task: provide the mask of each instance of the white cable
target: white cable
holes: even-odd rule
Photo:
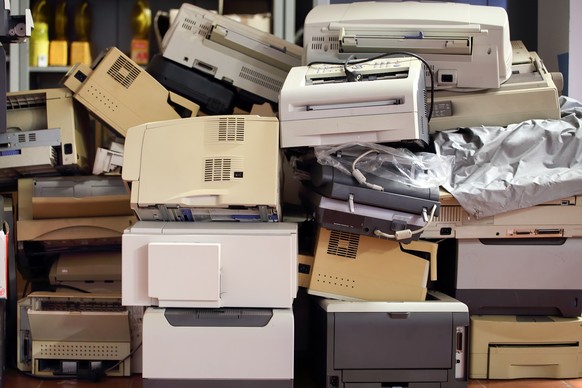
[[[374,184],[367,182],[366,178],[362,172],[356,168],[356,165],[362,158],[371,153],[375,153],[379,154],[378,150],[368,150],[356,158],[352,164],[352,169],[351,174],[360,184],[377,191],[384,191],[384,188],[382,186]]]
[[[402,230],[396,231],[393,235],[383,232],[378,229],[375,230],[374,233],[376,236],[385,238],[394,239],[398,241],[410,238],[417,234],[421,233],[432,223],[437,207],[436,203],[432,208],[430,214],[429,218],[425,225],[419,229],[413,231],[409,229]],[[423,209],[423,214],[426,213],[426,208]]]

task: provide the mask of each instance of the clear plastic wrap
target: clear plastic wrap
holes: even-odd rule
[[[375,175],[382,178],[413,186],[422,188],[437,187],[449,182],[453,168],[454,157],[425,152],[414,153],[404,148],[395,148],[374,143],[346,143],[341,145],[331,146],[314,146],[314,152],[318,162],[323,165],[330,165],[348,175],[353,175],[361,184],[365,173]]]

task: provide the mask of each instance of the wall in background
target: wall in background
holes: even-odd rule
[[[582,46],[580,43],[580,38],[582,38],[582,24],[580,23],[582,15],[582,2],[578,0],[570,0],[570,11],[569,26],[570,30],[569,49],[569,69],[571,69],[569,76],[569,96],[581,101],[582,101],[582,75],[579,70],[582,66]]]

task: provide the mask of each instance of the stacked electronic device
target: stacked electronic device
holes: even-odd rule
[[[211,115],[147,123],[129,129],[125,143],[122,177],[131,186],[131,206],[140,221],[124,232],[122,247],[122,297],[125,306],[146,306],[143,323],[143,373],[145,387],[181,385],[206,387],[213,386],[293,387],[294,374],[294,321],[292,305],[297,293],[297,224],[282,221],[280,193],[281,167],[279,143],[279,122],[278,118],[248,114],[232,114],[234,109],[248,103],[277,102],[278,93],[289,68],[300,61],[300,49],[275,37],[189,4],[183,4],[164,39],[163,53],[151,62],[147,71],[167,87],[199,103],[202,111]]]
[[[378,311],[387,312],[391,307],[364,300],[407,300],[412,270],[403,270],[399,256],[424,240],[450,238],[457,249],[448,251],[449,239],[440,245],[438,280],[428,285],[450,294],[465,310],[458,317],[456,348],[467,352],[453,363],[458,368],[440,381],[445,385],[466,384],[466,378],[578,377],[578,352],[576,323],[580,314],[580,287],[570,274],[579,272],[580,263],[575,254],[577,242],[578,228],[577,197],[483,219],[473,219],[435,187],[433,191],[390,182],[369,171],[362,173],[364,167],[376,164],[378,151],[336,146],[333,163],[313,163],[302,171],[301,197],[319,226],[313,257],[302,256],[303,282],[310,294],[321,295],[319,327],[324,333],[321,383],[341,387],[357,382],[414,382],[406,373],[407,368],[432,369],[416,358],[401,357],[381,365],[375,360],[391,358],[380,350],[369,358],[355,349],[374,349],[380,338],[391,338],[384,331],[398,326]],[[305,17],[303,66],[290,70],[280,96],[281,146],[297,152],[302,149],[348,143],[427,142],[429,132],[478,125],[505,125],[531,119],[559,119],[560,78],[549,73],[535,52],[529,52],[521,42],[510,42],[507,14],[502,8],[444,4],[362,2],[317,6]],[[431,289],[425,302],[421,293],[413,306],[430,305]],[[405,335],[409,328],[403,319],[395,332]],[[433,200],[437,204],[430,223],[426,219]],[[398,337],[383,343],[381,349],[398,344]],[[462,343],[469,325],[471,312],[470,342]],[[418,349],[433,343],[431,339],[419,340]],[[537,343],[535,353],[528,354],[527,346]],[[547,216],[557,210],[561,219]],[[390,283],[399,291],[390,295]],[[438,325],[427,316],[427,325]],[[441,286],[453,282],[453,287]]]
[[[193,386],[206,386],[211,381],[224,384],[249,383],[267,387],[282,386],[291,387],[293,382],[293,349],[294,327],[291,307],[297,291],[297,225],[280,221],[279,188],[279,127],[277,118],[251,115],[221,115],[189,118],[146,124],[131,128],[126,139],[122,177],[131,184],[132,207],[141,220],[124,232],[122,246],[123,304],[148,306],[144,316],[143,337],[143,376],[147,385],[186,381]]]
[[[252,115],[221,115],[189,118],[147,124],[131,128],[126,139],[122,177],[131,184],[132,207],[141,220],[123,233],[122,252],[122,293],[124,306],[147,305],[143,325],[143,376],[148,387],[188,381],[189,386],[228,385],[239,383],[270,387],[278,386],[291,387],[293,382],[294,325],[291,307],[297,291],[297,225],[279,221],[279,144],[277,119]]]
[[[451,273],[443,274],[443,290],[467,304],[471,315],[469,377],[474,378],[505,379],[528,378],[575,378],[582,374],[578,361],[580,350],[579,343],[582,288],[576,275],[582,268],[582,261],[579,256],[581,203],[579,196],[477,219],[471,216],[454,200],[449,200],[441,206],[441,216],[425,233],[428,238],[447,238],[443,243],[448,253],[442,256],[441,265],[445,265]]]
[[[439,187],[420,187],[394,180],[364,168],[377,162],[382,151],[365,145],[385,143],[424,146],[429,143],[429,121],[436,112],[432,103],[438,90],[447,89],[471,90],[500,87],[511,75],[511,51],[507,15],[503,9],[455,4],[362,2],[364,3],[320,5],[312,9],[305,18],[302,66],[292,68],[280,94],[281,145],[292,155],[313,149],[318,161],[302,165],[300,176],[304,177],[300,195],[319,227],[312,261],[303,256],[304,269],[312,263],[309,281],[304,279],[309,294],[320,296],[317,325],[323,357],[319,374],[322,385],[342,387],[354,384],[380,384],[387,386],[430,382],[442,386],[467,386],[467,342],[469,315],[467,306],[460,301],[429,290],[429,279],[436,280],[436,243],[420,240],[434,217],[440,214]],[[327,156],[338,163],[321,163],[321,149],[332,149]],[[423,337],[422,333],[431,333],[442,330],[442,335]],[[400,338],[415,338],[413,342],[401,343]]]
[[[155,55],[146,70],[165,87],[199,104],[201,111],[207,114],[232,114],[236,107],[248,112],[254,104],[269,103],[276,109],[281,88],[289,70],[301,64],[301,48],[274,35],[243,24],[227,17],[185,2],[180,8],[174,21],[162,40],[162,53]]]
[[[30,285],[32,292],[18,302],[18,351],[16,366],[22,371],[44,376],[128,375],[133,372],[141,372],[141,360],[137,351],[141,342],[143,307],[126,307],[121,304],[122,232],[135,223],[136,217],[130,206],[130,192],[118,173],[110,176],[89,175],[94,152],[90,147],[103,141],[107,134],[90,128],[90,114],[98,122],[102,122],[118,137],[123,137],[131,126],[154,120],[174,119],[198,113],[198,105],[168,91],[119,50],[113,47],[103,51],[91,66],[79,64],[72,67],[62,80],[62,88],[8,93],[8,128],[2,156],[3,183],[17,182],[18,200],[18,220],[16,225],[19,269]],[[75,325],[79,331],[76,336],[63,329]],[[144,90],[151,98],[145,101],[139,100]]]

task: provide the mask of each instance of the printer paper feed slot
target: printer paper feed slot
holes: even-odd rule
[[[277,47],[274,43],[265,42],[264,43],[257,39],[243,34],[228,28],[229,27],[216,23],[213,27],[210,37],[211,40],[230,48],[248,55],[261,61],[266,62],[284,71],[288,71],[289,67],[289,63],[292,63],[297,59],[287,54],[286,46]]]
[[[212,302],[218,307],[220,300],[220,244],[188,243],[173,243],[149,243],[147,248],[148,252],[148,269],[147,267],[149,290],[149,297],[160,299],[159,303],[162,307],[172,303],[192,300]]]
[[[415,36],[406,36],[404,32],[401,37],[391,36],[384,36],[380,34],[365,33],[351,33],[347,32],[340,35],[340,46],[344,52],[351,53],[364,52],[368,53],[373,52],[379,52],[384,53],[393,50],[401,50],[424,54],[468,55],[472,54],[471,38],[462,38],[450,36],[437,37],[433,36],[429,37],[420,32]]]

